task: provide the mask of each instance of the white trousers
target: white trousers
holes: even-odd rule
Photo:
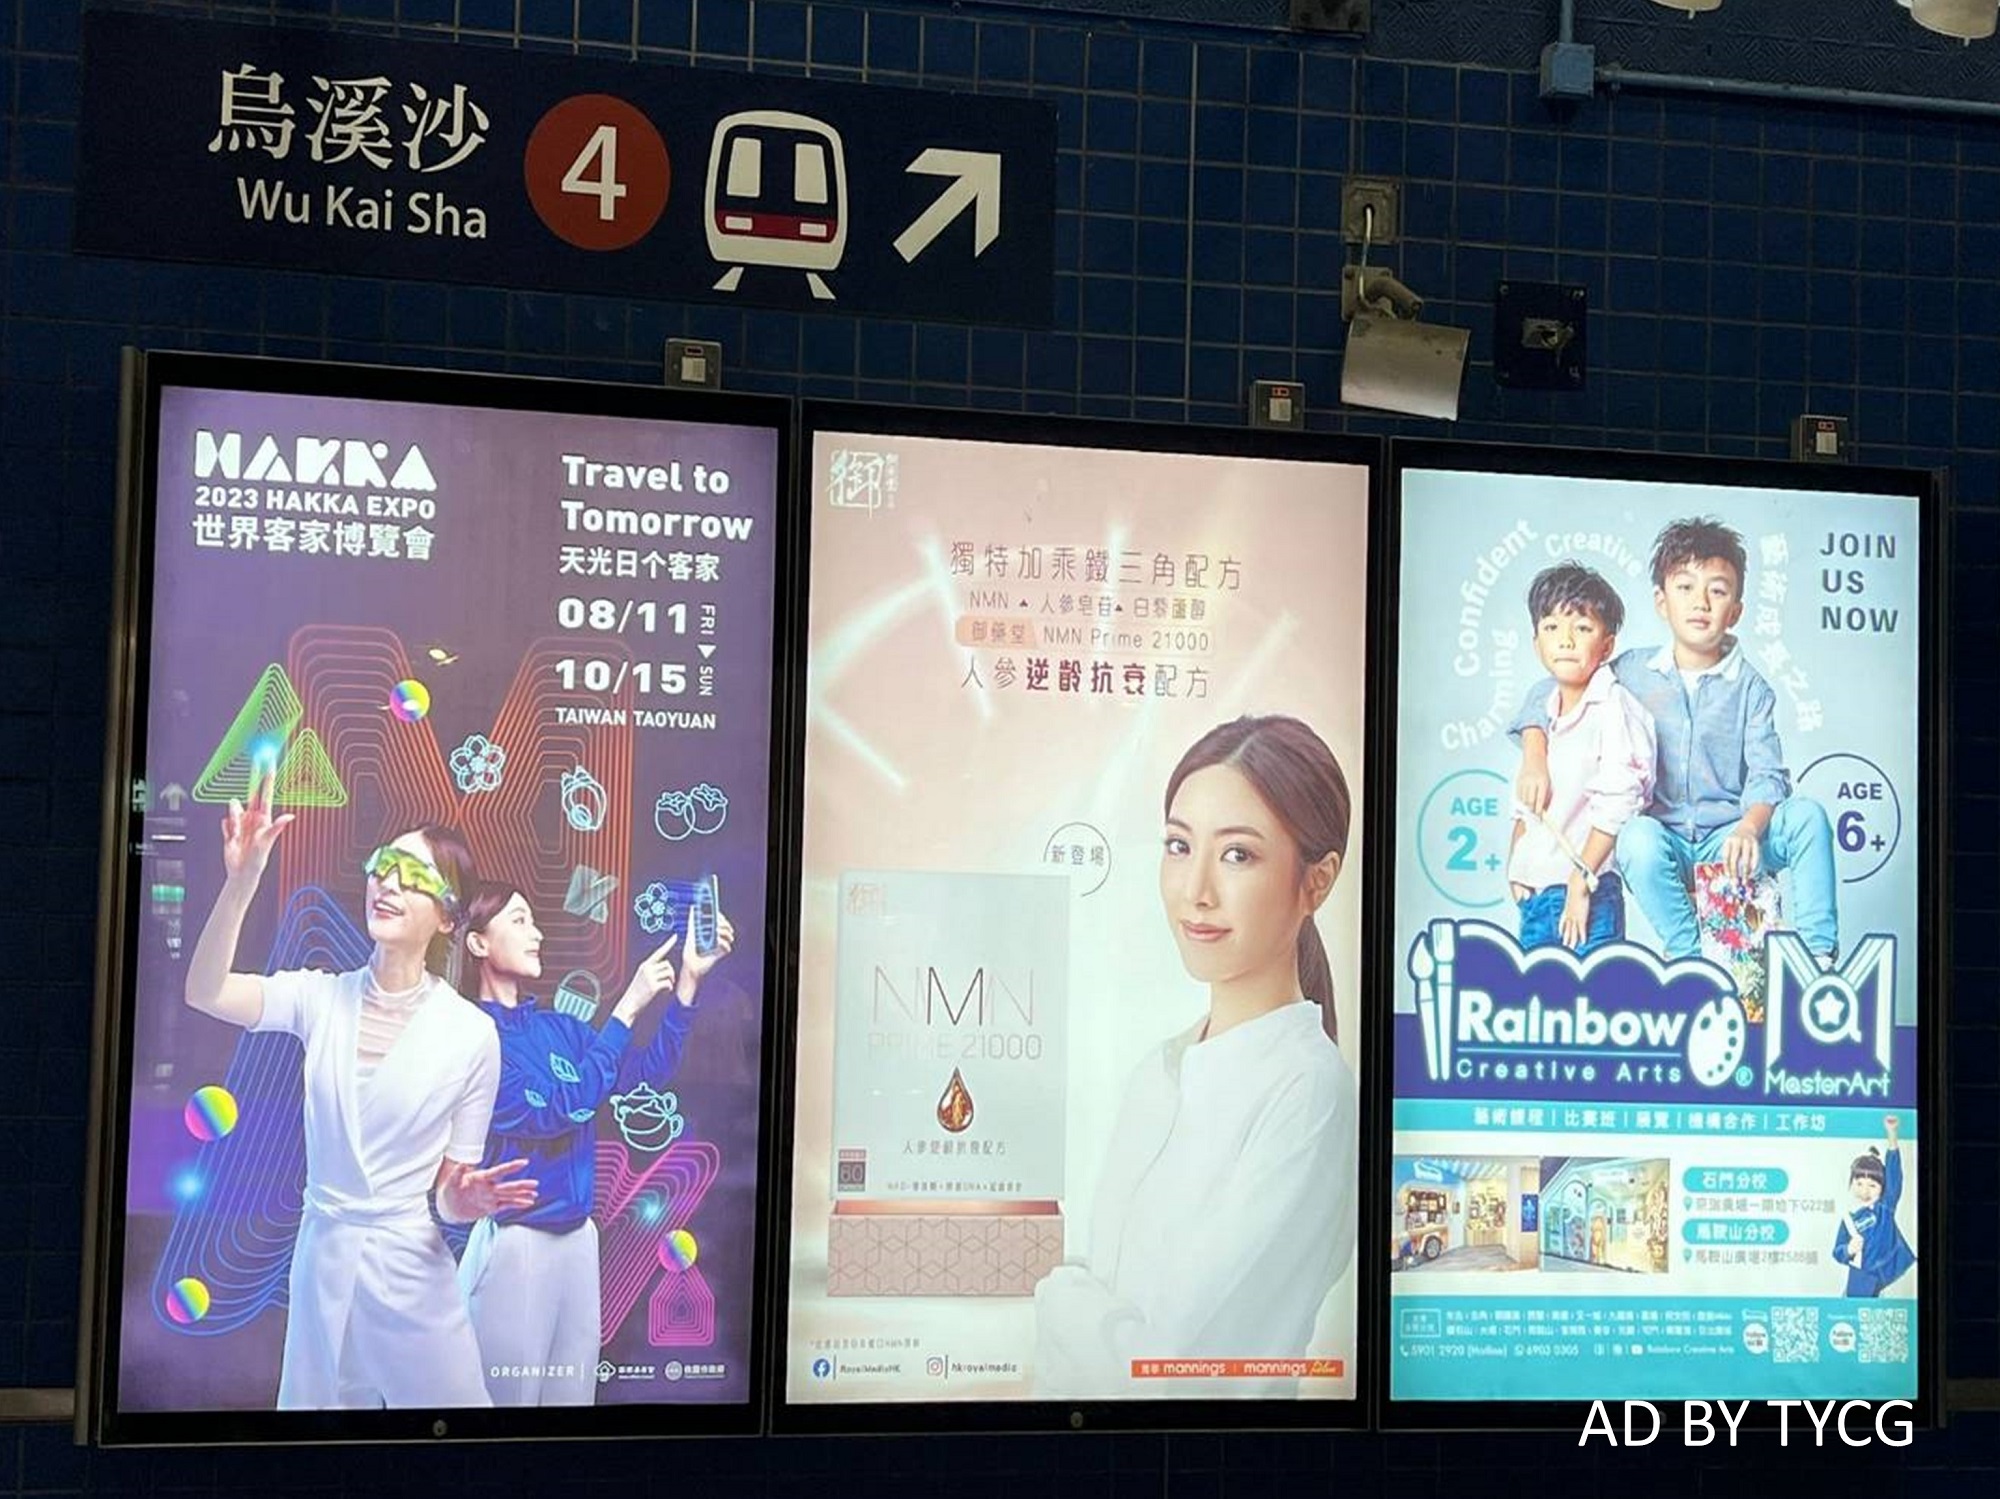
[[[339,1220],[309,1208],[303,1215],[294,1248],[282,1369],[277,1404],[278,1409],[475,1408],[490,1404],[481,1376],[478,1347],[457,1285],[449,1251],[427,1215],[407,1222],[364,1223]]]
[[[477,1338],[488,1391],[495,1406],[586,1406],[594,1403],[600,1344],[601,1297],[598,1230],[593,1220],[561,1234],[519,1224],[497,1226],[486,1218],[475,1225],[459,1268],[459,1279]]]

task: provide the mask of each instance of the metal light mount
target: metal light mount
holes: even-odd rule
[[[1423,299],[1387,271],[1367,266],[1373,239],[1373,209],[1363,207],[1360,264],[1344,268],[1342,302],[1348,333],[1342,364],[1341,400],[1345,405],[1450,420],[1456,419],[1469,342],[1466,330],[1420,324]]]
[[[1580,285],[1510,281],[1496,285],[1493,336],[1494,381],[1505,388],[1529,390],[1581,390],[1585,381],[1588,301],[1586,288]]]

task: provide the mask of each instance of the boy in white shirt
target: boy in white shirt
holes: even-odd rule
[[[1519,912],[1522,949],[1559,944],[1583,955],[1625,936],[1624,889],[1613,860],[1619,831],[1650,803],[1657,757],[1653,720],[1635,696],[1617,682],[1609,665],[1624,616],[1622,600],[1601,574],[1572,561],[1545,569],[1531,583],[1528,602],[1538,656],[1555,681],[1538,725],[1548,734],[1549,810],[1538,818],[1517,802],[1507,875]]]

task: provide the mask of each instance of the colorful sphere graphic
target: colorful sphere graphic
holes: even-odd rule
[[[189,1131],[196,1139],[206,1142],[219,1139],[229,1134],[239,1122],[239,1106],[233,1095],[221,1085],[208,1085],[198,1089],[192,1094],[184,1108],[184,1122]]]
[[[684,1228],[668,1232],[662,1239],[658,1253],[663,1268],[682,1271],[689,1269],[697,1259],[698,1249],[695,1237]]]
[[[391,712],[402,721],[413,723],[424,719],[430,710],[431,698],[429,690],[422,682],[415,679],[405,679],[395,684],[391,691],[389,705]]]
[[[208,1287],[200,1279],[190,1277],[177,1280],[167,1294],[165,1300],[165,1308],[168,1315],[176,1324],[189,1325],[204,1318],[210,1310],[212,1297]]]

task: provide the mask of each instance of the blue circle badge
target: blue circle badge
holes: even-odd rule
[[[1425,798],[1418,816],[1417,835],[1419,859],[1427,880],[1449,902],[1464,909],[1486,909],[1507,901],[1506,864],[1511,840],[1513,792],[1505,777],[1493,770],[1471,769],[1454,773],[1440,781]]]

